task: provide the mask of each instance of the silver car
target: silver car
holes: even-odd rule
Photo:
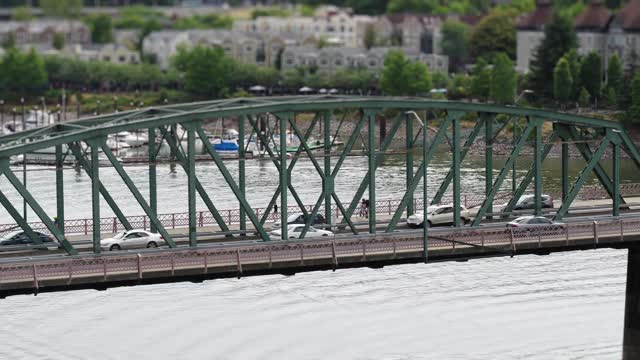
[[[101,242],[101,249],[110,251],[127,249],[144,248],[155,248],[162,245],[165,245],[165,240],[160,234],[148,232],[149,231],[137,229],[138,230],[130,230],[121,232],[110,238],[102,239]]]

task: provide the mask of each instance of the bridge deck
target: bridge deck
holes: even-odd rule
[[[0,264],[0,295],[5,296],[13,294],[81,288],[103,288],[141,283],[148,283],[203,280],[209,278],[237,276],[265,273],[292,273],[311,270],[361,266],[380,266],[387,263],[420,261],[424,259],[424,243],[421,231],[374,235],[350,236],[339,236],[334,239],[287,242],[255,243],[209,246],[196,249],[158,250],[124,253],[53,258],[37,258],[15,262],[5,261]],[[571,223],[566,226],[556,226],[533,231],[518,229],[489,228],[451,229],[434,229],[429,232],[428,251],[430,260],[456,260],[480,257],[568,251],[583,248],[610,247],[627,247],[640,244],[640,217],[591,222]]]

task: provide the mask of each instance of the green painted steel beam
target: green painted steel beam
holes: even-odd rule
[[[413,131],[413,116],[405,113],[406,146],[405,144],[406,156],[406,191],[409,191],[410,185],[412,181],[414,170],[414,158],[413,154],[414,146],[413,138],[414,140]],[[415,211],[414,206],[414,202],[412,201],[407,204],[407,216],[413,215]],[[381,146],[381,152],[384,152],[386,150]],[[388,137],[394,137],[392,135]]]
[[[447,117],[451,117],[453,131],[452,137],[453,144],[452,149],[453,155],[452,159],[453,165],[453,224],[456,228],[461,226],[461,196],[460,173],[461,164],[462,160],[460,155],[460,119],[464,113],[454,111],[448,112]]]
[[[246,199],[246,158],[245,135],[245,117],[241,115],[238,119],[238,148],[239,146],[238,154],[239,158],[238,163],[238,177],[239,189],[242,194]],[[240,230],[246,230],[246,213],[244,209],[239,202],[240,226]]]
[[[584,138],[575,127],[572,127],[560,126],[560,131],[565,132],[568,130],[569,135],[575,142],[576,147],[586,162],[589,162],[593,154],[588,144],[584,142]],[[598,180],[607,192],[610,197],[613,197],[613,184],[605,169],[599,163],[595,163],[594,172]],[[626,202],[622,196],[619,196],[619,200],[622,204],[626,204]]]
[[[110,194],[104,185],[99,181],[99,191],[114,213],[120,222],[125,228],[126,230],[130,230],[133,228],[124,214]],[[82,151],[79,144],[72,143],[68,145],[79,164],[84,169],[86,173],[93,182],[93,164],[89,163],[86,158],[82,155]]]
[[[195,182],[196,190],[205,204],[205,205],[222,231],[226,233],[230,231],[227,225],[199,180],[196,175]],[[165,128],[160,128],[160,130],[163,134],[167,143],[172,150],[176,158],[186,173],[188,169],[186,156],[181,152],[177,146],[176,141],[169,133],[169,131]]]
[[[334,191],[333,186],[333,179],[331,179],[331,115],[329,111],[325,111],[323,114],[324,119],[324,165],[323,188],[323,192],[325,195],[325,212],[324,216],[327,224],[332,225],[333,223],[332,217],[333,218],[331,202],[331,193]]]
[[[195,180],[196,176],[195,161],[196,154],[195,151],[195,127],[201,125],[198,123],[187,123],[182,125],[187,129],[187,154],[188,196],[189,235],[189,243],[190,247],[197,247],[197,229],[196,206],[196,199]]]
[[[355,128],[347,141],[343,150],[337,161],[331,174],[332,178],[335,178],[339,171],[343,163],[346,158],[346,156],[350,154],[357,139],[361,129],[365,121],[365,116],[362,112],[360,118],[357,122]]]
[[[521,181],[516,191],[511,198],[503,210],[503,212],[512,212],[517,202],[524,194],[536,175],[535,161],[530,168],[527,173]],[[550,135],[541,153],[541,161],[544,161],[552,149],[558,137],[558,133],[554,130]]]
[[[280,174],[282,172],[279,158],[281,155],[279,150],[277,150],[278,156],[274,153],[269,144],[269,139],[273,140],[271,136],[265,137],[259,130],[255,121],[251,117],[247,117],[258,134],[258,136],[269,156]],[[291,183],[288,183],[288,188],[301,211],[305,216],[309,215],[304,204]],[[263,216],[266,222],[266,218],[275,204],[275,199],[268,207]],[[292,163],[296,162],[303,149],[299,147],[296,151]],[[291,172],[294,165],[290,165],[287,169],[286,173],[289,179],[291,177]],[[278,188],[274,194],[273,198],[276,199],[281,194],[281,190]],[[313,117],[312,126],[307,130],[311,130],[317,121],[317,117]],[[276,143],[276,148],[280,148],[279,147]],[[286,157],[286,151],[284,153]]]
[[[569,145],[566,138],[561,138],[562,143],[561,156],[561,162],[562,160],[561,169],[562,193],[562,201],[564,201],[568,195],[569,191],[569,179],[568,175],[569,169],[569,156],[570,158],[569,149]]]
[[[378,108],[426,110],[435,109],[452,110],[466,112],[483,112],[524,117],[539,117],[557,122],[575,125],[614,129],[624,131],[622,125],[616,122],[590,118],[538,109],[503,106],[492,104],[485,104],[419,99],[392,98],[382,97],[362,97],[348,98],[317,98],[317,100],[293,98],[285,98],[264,103],[242,104],[222,109],[218,108],[209,109],[204,105],[185,112],[157,114],[153,113],[144,118],[129,120],[123,123],[117,123],[113,125],[97,122],[91,123],[92,127],[58,135],[32,141],[27,137],[22,144],[0,145],[0,157],[8,157],[65,143],[85,140],[91,138],[104,136],[121,131],[166,126],[172,124],[188,121],[204,120],[217,117],[231,117],[243,114],[274,113],[287,111],[298,112],[353,108]]]
[[[369,194],[369,198],[368,200],[371,205],[368,210],[369,228],[369,234],[376,234],[376,186],[375,177],[377,164],[376,159],[376,148],[377,148],[375,139],[376,123],[376,116],[378,111],[376,110],[365,109],[365,116],[368,120],[368,169],[370,173],[368,186]]]
[[[483,122],[485,126],[485,197],[489,194],[493,184],[493,145],[495,140],[493,133],[493,126],[495,121],[495,117],[493,114],[481,113],[480,118]],[[493,213],[493,207],[491,203],[487,209],[488,213]],[[466,145],[464,149],[467,149]]]
[[[38,203],[15,175],[10,168],[8,159],[2,159],[0,163],[0,169],[12,185],[25,200],[40,219],[45,225],[49,231],[68,254],[72,255],[76,255],[77,251],[70,243],[52,220],[48,216]]]
[[[33,229],[28,223],[22,216],[18,210],[14,207],[9,199],[0,190],[0,203],[7,211],[10,215],[16,222],[19,226],[33,242],[37,245],[42,245],[43,243],[42,239],[34,233]]]
[[[92,208],[92,232],[93,252],[98,255],[101,251],[100,240],[101,242],[101,229],[100,206],[100,190],[101,182],[99,176],[99,148],[101,139],[91,139],[86,141],[91,149],[90,153],[91,163],[91,195],[92,200],[91,204]]]
[[[403,122],[402,116],[404,112],[400,112],[393,121],[386,138],[380,148],[379,154],[377,155],[376,162],[376,166],[383,161],[384,154],[388,149],[392,142],[395,135]],[[371,174],[371,169],[368,168],[366,173],[351,201],[350,205],[347,209],[347,214],[351,217],[354,213],[360,203],[360,200],[364,194],[369,185],[369,181]],[[413,165],[410,170],[413,172]],[[410,202],[412,205],[413,201]]]
[[[542,119],[534,118],[533,120],[536,126],[535,130],[534,151],[534,168],[535,174],[534,197],[535,205],[534,214],[539,217],[542,213],[542,164],[543,160],[542,135],[542,127],[544,123]]]
[[[157,217],[157,214],[153,208],[146,201],[143,196],[122,165],[104,141],[99,144],[104,153],[113,167],[119,175],[135,199],[149,219],[153,229],[161,234],[171,249],[177,246],[176,245],[171,236],[166,230]]]
[[[472,131],[465,142],[459,156],[460,163],[464,160],[469,150],[470,149],[485,123],[485,119],[481,116],[474,126]],[[431,204],[438,204],[440,203],[450,184],[454,177],[454,171],[453,166],[447,174],[443,180],[438,190],[432,199]]]
[[[616,137],[612,137],[613,153],[612,175],[613,179],[613,185],[612,208],[612,215],[616,217],[620,215],[620,154],[621,140],[616,133]]]
[[[157,198],[157,172],[156,165],[158,149],[156,149],[156,128],[148,128],[148,158],[149,162],[148,166],[149,188],[149,206],[151,215],[148,216],[151,218],[157,218],[157,207],[158,203]],[[151,222],[150,228],[151,232],[156,232],[158,229],[153,221],[149,221]]]
[[[589,177],[609,145],[612,136],[608,133],[591,158],[581,172],[571,189],[567,197],[556,212],[553,220],[560,220],[566,215],[573,201],[582,187]]]
[[[56,145],[55,150],[56,176],[56,208],[57,212],[56,216],[57,224],[61,232],[64,234],[65,230],[64,227],[65,219],[64,208],[65,210],[64,201],[64,165],[63,160],[62,145]]]
[[[196,132],[200,138],[204,145],[206,150],[212,158],[216,165],[239,202],[240,202],[246,213],[256,230],[264,241],[270,241],[269,236],[246,199],[245,194],[241,192],[219,155],[215,151],[207,136],[201,127],[197,127]]]
[[[519,155],[521,149],[526,142],[528,137],[535,128],[535,124],[529,122],[520,136],[506,162],[503,166],[490,191],[483,202],[476,216],[473,221],[472,226],[478,226],[482,220],[488,209],[491,205],[505,178],[511,169],[513,163]]]
[[[426,152],[427,157],[423,159],[414,177],[409,190],[404,195],[401,201],[385,231],[388,233],[394,231],[409,201],[413,201],[413,195],[419,183],[423,177],[425,171],[425,167],[427,167],[436,151],[446,132],[451,123],[451,117],[446,117],[444,122],[440,126],[431,144],[430,144],[428,152]]]
[[[268,144],[268,138],[266,138],[260,132],[255,121],[251,117],[247,117],[249,120],[251,125],[257,133],[259,140],[266,144],[264,149],[270,154],[268,155],[280,173],[280,163],[275,154]],[[276,203],[277,199],[280,195],[280,188],[277,188],[260,221],[262,225],[265,223],[271,211]],[[290,179],[291,177],[293,169],[299,158],[303,150],[303,147],[298,147],[287,168],[287,174]],[[289,182],[289,190],[294,198],[294,199],[304,215],[307,216],[308,214],[304,204],[293,187]],[[316,124],[319,120],[319,116],[315,116],[301,140],[308,141]]]
[[[287,122],[291,122],[293,115],[291,112],[287,112],[280,116],[279,117],[279,132],[280,176],[280,185],[281,221],[281,240],[288,240],[288,202],[287,202],[289,183],[290,179],[286,170],[287,156],[287,139],[286,135],[287,129]]]

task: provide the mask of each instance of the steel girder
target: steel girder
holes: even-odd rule
[[[332,200],[352,232],[358,233],[351,219],[360,198],[368,187],[371,204],[376,204],[375,171],[397,131],[405,110],[444,111],[447,115],[431,143],[424,147],[425,152],[418,170],[414,175],[412,150],[416,143],[413,139],[413,122],[406,118],[407,168],[406,173],[407,189],[386,230],[392,232],[406,208],[410,214],[415,190],[440,143],[446,139],[454,151],[452,168],[433,200],[439,200],[452,181],[455,214],[459,214],[461,189],[459,168],[471,145],[484,124],[486,147],[485,158],[486,196],[474,224],[491,211],[492,202],[502,183],[530,135],[534,134],[534,164],[516,190],[515,200],[534,179],[538,213],[542,188],[540,172],[542,162],[550,150],[549,143],[542,149],[541,124],[545,121],[552,121],[560,128],[568,128],[568,134],[551,133],[550,144],[558,136],[565,141],[575,137],[575,128],[589,128],[606,134],[605,142],[592,155],[587,145],[582,156],[590,159],[578,182],[569,190],[565,180],[564,201],[561,209],[564,213],[592,170],[614,197],[614,216],[623,200],[617,190],[619,182],[620,152],[625,150],[640,167],[640,153],[618,123],[535,109],[409,98],[320,96],[222,100],[160,107],[93,117],[0,137],[0,158],[6,163],[10,156],[56,146],[56,190],[58,219],[64,221],[64,201],[62,167],[62,145],[67,144],[88,174],[92,176],[94,219],[99,218],[99,193],[111,205],[123,224],[127,225],[124,214],[119,213],[100,183],[97,163],[97,146],[90,146],[91,165],[77,142],[94,143],[110,134],[125,130],[148,129],[150,142],[156,137],[155,129],[159,128],[174,155],[187,172],[189,179],[189,221],[190,245],[196,246],[195,193],[199,193],[223,231],[230,231],[195,175],[194,142],[197,134],[240,202],[240,229],[246,229],[247,215],[263,239],[269,240],[263,225],[266,218],[258,219],[245,199],[244,164],[244,120],[248,119],[271,159],[280,172],[280,185],[269,206],[269,212],[280,194],[282,216],[286,216],[287,190],[293,195],[302,211],[309,215],[291,185],[292,169],[303,151],[322,178],[323,188],[307,219],[312,219],[324,202],[326,219],[331,221]],[[235,116],[241,125],[239,185],[235,184],[223,162],[211,147],[200,125],[202,120]],[[365,123],[369,131],[364,141],[368,154],[368,172],[348,208],[344,208],[334,189],[335,180],[346,157],[350,155]],[[492,172],[494,131],[494,122],[500,133],[509,120],[500,124],[495,119],[495,114],[505,114],[511,117],[529,119],[528,124],[517,139],[513,152],[495,180]],[[331,169],[331,121],[334,110],[359,109],[361,115],[342,152]],[[153,230],[163,232],[157,218],[157,192],[155,168],[157,149],[155,143],[149,145],[149,203],[142,207],[150,218]],[[376,116],[383,109],[394,109],[401,112],[384,142],[376,146],[374,135]],[[306,142],[318,120],[324,125],[324,164],[320,164]],[[259,130],[256,119],[262,114],[276,114],[279,119],[279,145]],[[480,119],[461,147],[462,134],[459,119],[468,112],[479,113]],[[287,123],[302,141],[292,160],[286,158],[286,135]],[[609,178],[597,161],[609,142],[613,145],[613,176]],[[303,135],[293,119],[300,112],[315,112],[314,122]],[[166,129],[182,123],[188,134],[186,151]],[[107,156],[136,198],[142,197],[110,151]],[[0,192],[0,201],[23,229],[29,234],[29,226]],[[56,237],[71,254],[75,251],[65,239],[57,223]],[[373,205],[369,222],[369,232],[375,232],[376,222]],[[27,201],[34,210],[40,206],[30,197]],[[99,232],[94,234],[94,246],[99,247]],[[27,199],[29,195],[24,187],[18,191]],[[45,214],[40,210],[35,213],[44,221]],[[568,144],[563,144],[563,154],[568,155]],[[563,162],[563,178],[567,177],[567,168]],[[448,127],[452,125],[452,137],[447,136]],[[308,220],[304,232],[311,225]],[[287,235],[283,225],[283,238]],[[338,128],[342,128],[343,117]]]

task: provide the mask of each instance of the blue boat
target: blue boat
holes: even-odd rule
[[[239,150],[239,147],[236,140],[222,140],[213,144],[213,147],[216,152],[223,153],[232,153],[237,154]]]

